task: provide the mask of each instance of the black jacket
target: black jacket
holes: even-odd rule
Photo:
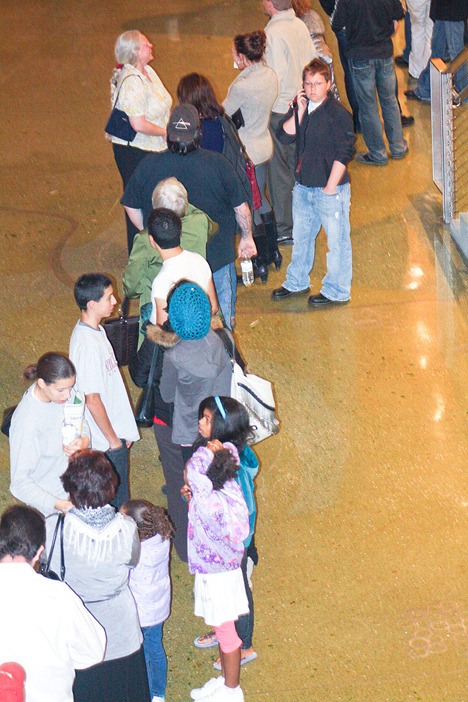
[[[430,17],[433,21],[437,20],[450,21],[463,21],[468,18],[468,0],[431,0],[430,13]]]
[[[332,15],[336,2],[336,0],[320,0],[320,3],[325,12],[330,16]]]
[[[353,121],[351,115],[330,93],[323,103],[309,115],[307,109],[299,126],[299,159],[296,151],[295,181],[308,187],[325,187],[329,178],[334,161],[338,161],[346,165],[351,159],[355,151],[354,146],[355,135],[353,129]],[[290,109],[276,131],[279,142],[287,144],[296,141],[296,136],[288,135],[283,129],[284,122],[292,116],[294,110]],[[346,170],[340,184],[350,182],[349,174]]]
[[[160,341],[158,334],[164,335],[162,329],[157,325],[152,325],[147,322],[143,326],[145,330],[146,336],[137,353],[131,359],[129,365],[129,372],[132,379],[136,386],[141,388],[145,387],[149,377],[153,353],[156,350],[158,354],[152,387],[154,399],[155,416],[172,427],[173,403],[167,403],[162,399],[159,388],[163,365],[164,346],[160,343],[155,343]],[[178,338],[173,333],[173,337]]]
[[[391,38],[394,32],[394,20],[403,20],[404,12],[400,0],[338,0],[332,16],[332,28],[336,33],[345,27],[349,46],[347,54],[350,58],[363,59],[381,59],[393,56],[393,46]]]

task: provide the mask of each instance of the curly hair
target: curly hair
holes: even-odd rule
[[[84,449],[75,452],[70,458],[67,469],[61,477],[61,481],[65,491],[69,494],[69,499],[77,509],[101,507],[109,503],[114,497],[117,490],[119,479],[111,462],[104,452],[88,449]]]
[[[121,511],[133,519],[136,522],[141,542],[159,534],[163,541],[172,538],[175,530],[171,520],[167,512],[163,507],[155,505],[149,501],[141,499],[127,500],[121,507]]]
[[[221,449],[215,453],[213,460],[206,474],[211,481],[213,485],[214,490],[221,490],[226,482],[229,480],[234,479],[239,468],[239,464],[235,460],[231,453],[228,449]]]

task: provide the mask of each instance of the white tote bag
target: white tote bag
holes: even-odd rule
[[[279,422],[276,416],[276,406],[271,382],[253,374],[246,374],[235,360],[235,346],[224,330],[217,330],[231,359],[233,370],[231,385],[231,397],[239,401],[247,409],[254,437],[250,443],[255,444],[279,432]]]

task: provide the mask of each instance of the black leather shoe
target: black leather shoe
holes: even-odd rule
[[[413,125],[415,120],[413,116],[409,115],[403,115],[402,113],[401,118],[401,123],[402,127],[408,127]]]
[[[419,96],[414,90],[409,89],[404,91],[404,96],[405,94],[406,98],[410,100],[423,101]]]
[[[272,300],[278,300],[286,298],[293,296],[303,295],[309,292],[310,288],[308,288],[298,291],[291,291],[281,286],[280,288],[276,289],[272,292]]]
[[[291,245],[293,244],[293,240],[292,236],[278,236],[278,237],[277,241],[278,245]]]
[[[308,304],[312,306],[340,305],[347,304],[350,300],[342,301],[338,301],[332,300],[323,295],[324,294],[319,293],[319,294],[314,296],[310,296],[308,300]]]

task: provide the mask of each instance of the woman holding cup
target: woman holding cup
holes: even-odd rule
[[[50,352],[41,356],[37,363],[27,367],[22,375],[26,379],[35,381],[25,393],[13,414],[9,437],[10,442],[11,492],[16,498],[40,511],[45,517],[69,510],[72,506],[59,478],[67,468],[69,457],[77,451],[88,447],[90,438],[87,426],[83,421],[84,402],[73,389],[76,373],[73,363],[63,354]]]

